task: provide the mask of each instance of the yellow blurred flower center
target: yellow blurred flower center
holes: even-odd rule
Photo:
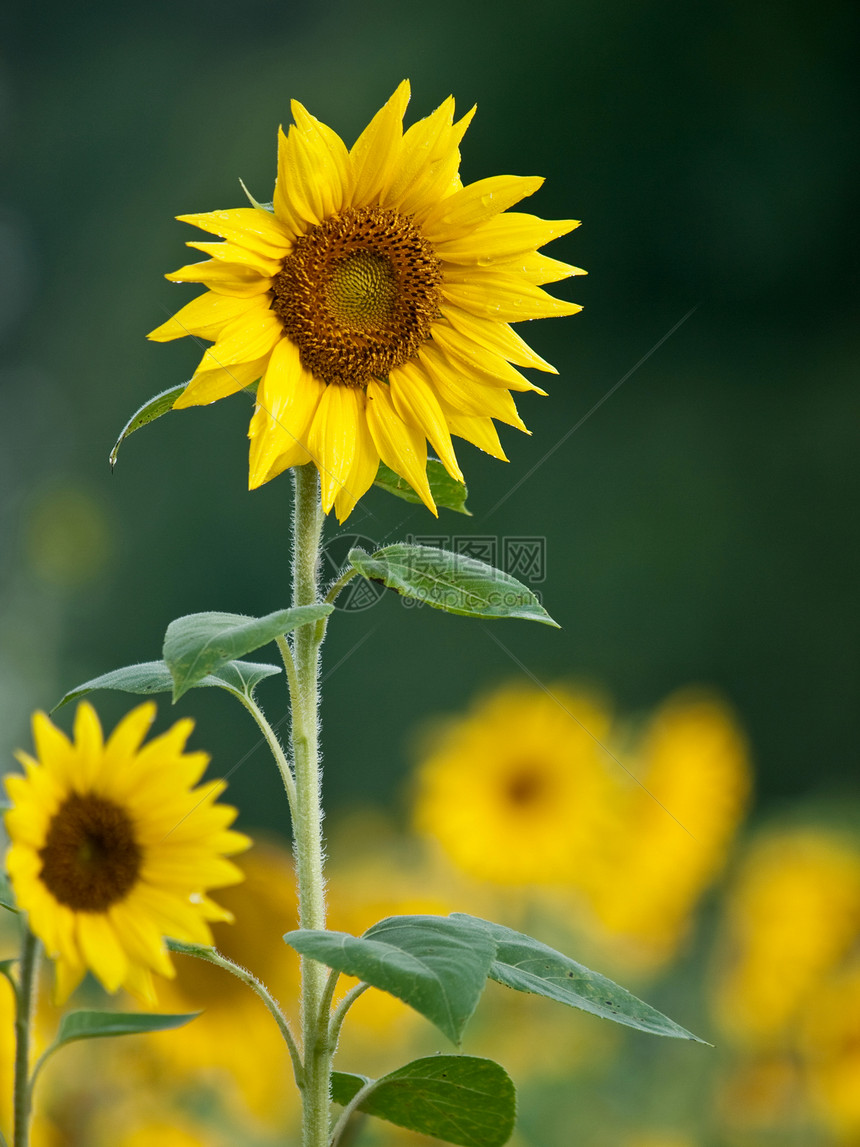
[[[362,387],[372,378],[385,379],[390,371],[414,357],[439,315],[441,264],[430,243],[423,237],[410,217],[387,208],[350,208],[316,226],[299,238],[273,281],[273,307],[290,339],[298,346],[303,367],[327,383]]]
[[[38,851],[43,864],[40,879],[57,901],[76,911],[100,912],[123,899],[136,883],[141,869],[142,853],[135,837],[133,824],[127,813],[113,802],[94,795],[73,793],[64,801],[50,822],[44,847]]]

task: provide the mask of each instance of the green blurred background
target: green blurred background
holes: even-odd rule
[[[482,625],[426,609],[405,611],[391,594],[367,611],[339,614],[329,631],[324,721],[327,802],[335,812],[356,801],[399,802],[415,730],[428,715],[462,709],[473,692],[528,671],[544,683],[568,677],[605,687],[626,713],[649,707],[686,683],[712,684],[734,703],[752,739],[762,807],[813,792],[846,793],[856,778],[857,617],[852,605],[857,539],[857,328],[856,7],[848,3],[523,3],[270,2],[157,3],[135,6],[37,4],[6,11],[0,61],[0,325],[0,752],[29,743],[28,713],[52,706],[70,686],[111,668],[156,657],[169,620],[205,608],[262,614],[288,603],[288,477],[247,493],[247,396],[169,416],[126,443],[113,477],[106,456],[125,420],[150,394],[187,379],[201,352],[191,341],[152,345],[143,336],[195,293],[161,278],[184,261],[190,232],[174,215],[242,205],[239,176],[262,201],[272,195],[276,130],[294,96],[351,142],[404,75],[414,82],[408,123],[454,92],[461,112],[477,101],[478,114],[464,141],[463,180],[506,172],[546,175],[546,185],[524,209],[585,223],[547,252],[590,270],[556,292],[585,305],[583,315],[520,329],[559,370],[546,399],[526,394],[518,405],[534,437],[501,428],[510,466],[461,445],[474,516],[439,518],[372,490],[346,524],[347,531],[386,541],[412,534],[546,537],[545,604],[564,629],[496,622],[491,640]],[[248,826],[279,824],[278,782],[251,723],[223,694],[192,692],[176,708],[198,718],[194,744],[209,749]],[[693,308],[697,308],[574,433],[568,433]],[[278,681],[260,689],[273,720],[286,710]],[[128,697],[96,697],[107,725],[129,706]],[[494,512],[488,513],[533,467],[535,472]],[[175,716],[164,699],[159,721]]]

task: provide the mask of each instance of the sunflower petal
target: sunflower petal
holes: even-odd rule
[[[580,305],[553,298],[540,288],[513,275],[497,272],[484,274],[465,281],[453,282],[446,278],[441,285],[441,296],[456,306],[477,316],[501,322],[515,322],[541,318],[571,315],[583,310]]]
[[[290,340],[282,337],[271,354],[268,366],[257,392],[257,407],[248,433],[251,440],[249,480],[252,489],[264,483],[288,466],[304,464],[312,460],[308,450],[310,425],[326,387],[302,366],[297,346]]]
[[[262,375],[268,359],[261,358],[248,363],[236,363],[226,367],[198,370],[174,404],[173,410],[210,404],[220,399],[234,394],[257,381]]]
[[[290,237],[274,214],[263,209],[251,207],[206,213],[177,216],[178,220],[192,224],[200,229],[255,251],[269,259],[283,258],[290,246]]]
[[[269,355],[283,335],[283,329],[278,318],[262,300],[237,319],[225,326],[214,346],[206,350],[195,373],[228,367],[238,363],[249,363]]]
[[[555,374],[559,371],[538,355],[506,324],[469,314],[459,307],[443,303],[439,308],[443,316],[458,333],[467,337],[479,346],[498,354],[518,366],[531,367]],[[433,326],[433,336],[443,347],[450,336],[444,323],[440,323]]]
[[[215,340],[226,324],[242,316],[255,303],[247,298],[208,291],[184,306],[169,319],[147,335],[151,341],[164,342],[189,335]]]
[[[435,516],[438,516],[426,473],[427,454],[425,434],[403,420],[394,407],[388,386],[373,380],[368,384],[367,397],[367,422],[376,447],[383,462],[408,482]]]
[[[211,289],[220,293],[246,298],[263,294],[271,289],[271,279],[262,275],[254,268],[241,264],[227,263],[212,259],[198,263],[187,265],[165,276],[170,282],[201,283]]]
[[[389,379],[390,392],[395,408],[405,422],[417,426],[430,442],[451,476],[460,483],[465,481],[458,464],[444,414],[424,372],[416,363],[406,363],[391,372]]]
[[[578,221],[569,220],[557,221],[544,220],[536,216],[523,213],[505,213],[475,227],[472,231],[449,240],[440,240],[436,245],[437,252],[445,261],[462,264],[487,266],[493,264],[511,262],[516,256],[533,252],[555,238],[565,235],[580,225]]]
[[[432,243],[453,239],[474,229],[477,225],[493,218],[524,198],[533,194],[540,188],[544,181],[542,177],[494,176],[476,182],[465,187],[444,199],[428,213],[422,224],[422,231]]]
[[[350,204],[361,206],[372,204],[380,198],[387,188],[394,176],[402,138],[402,121],[410,95],[410,84],[404,79],[383,107],[374,117],[351,149],[350,156],[353,178],[350,199]]]
[[[357,434],[355,456],[346,481],[335,497],[334,506],[338,521],[342,524],[353,510],[359,498],[363,496],[375,480],[379,466],[379,454],[369,430],[366,413],[367,398],[363,391],[358,391],[356,398],[359,409],[357,423]]]
[[[322,504],[325,514],[330,511],[337,495],[346,484],[357,448],[359,411],[357,388],[331,384],[325,388],[312,421],[309,434],[309,451],[320,471]]]

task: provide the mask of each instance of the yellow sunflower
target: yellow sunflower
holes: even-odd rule
[[[343,521],[375,479],[380,460],[406,480],[436,513],[426,476],[427,439],[454,478],[463,481],[450,438],[453,434],[506,461],[492,419],[524,429],[509,391],[540,390],[515,369],[515,365],[555,372],[507,324],[523,320],[576,313],[581,307],[549,297],[540,286],[584,271],[537,253],[537,248],[577,226],[576,221],[544,221],[530,214],[505,212],[542,185],[541,177],[495,176],[463,187],[459,174],[459,144],[474,112],[455,122],[453,97],[403,133],[402,121],[411,90],[404,80],[349,151],[337,134],[293,101],[290,133],[279,132],[278,169],[272,212],[255,203],[252,207],[178,217],[224,240],[220,243],[188,243],[211,257],[166,276],[171,281],[201,283],[209,289],[148,336],[159,342],[190,335],[213,340],[175,408],[209,404],[260,380],[251,428],[249,487],[256,488],[289,467],[313,462],[320,471],[323,507]]]
[[[477,704],[468,715],[449,724],[418,769],[413,823],[421,834],[435,839],[454,866],[470,876],[502,885],[560,885],[582,878],[595,862],[611,820],[612,779],[602,745],[610,729],[610,715],[599,702],[558,685],[551,695],[528,687],[507,686]]]
[[[58,1001],[63,1002],[90,969],[109,992],[124,987],[143,1000],[155,1002],[151,971],[170,978],[175,974],[163,937],[207,945],[213,943],[207,921],[230,919],[230,914],[209,899],[204,890],[239,882],[242,872],[225,857],[249,846],[248,838],[228,828],[237,811],[215,801],[225,786],[221,780],[195,788],[208,763],[207,754],[182,752],[194,724],[186,718],[142,747],[156,710],[154,703],[145,703],[126,715],[105,743],[96,712],[84,701],[76,712],[73,743],[41,712],[33,716],[36,757],[18,753],[26,775],[8,777],[5,784],[14,807],[5,816],[11,844],[6,862],[18,903],[56,965]]]

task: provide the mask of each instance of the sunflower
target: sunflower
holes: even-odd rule
[[[177,217],[224,241],[188,243],[210,257],[166,276],[172,281],[204,284],[209,289],[148,335],[158,342],[189,335],[214,340],[174,408],[208,404],[260,381],[250,429],[249,486],[255,489],[289,467],[313,462],[320,472],[323,507],[343,522],[376,476],[380,460],[406,480],[436,513],[426,474],[427,440],[455,480],[463,481],[451,441],[452,433],[505,461],[493,418],[524,430],[510,391],[541,391],[514,368],[521,365],[555,373],[507,324],[535,318],[575,314],[581,307],[549,297],[540,286],[584,271],[537,253],[540,246],[578,226],[576,221],[550,221],[506,210],[541,187],[541,177],[495,176],[463,187],[459,174],[459,144],[474,112],[455,122],[453,97],[403,133],[402,122],[411,89],[405,80],[348,151],[339,136],[294,100],[289,134],[279,131],[278,174],[271,211],[260,206]]]
[[[503,688],[477,704],[469,715],[450,723],[419,767],[413,822],[420,833],[436,840],[455,867],[470,876],[502,885],[567,885],[591,871],[611,821],[611,798],[614,791],[601,744],[609,730],[609,715],[599,702],[558,685],[551,695],[526,687],[511,686]]]
[[[7,777],[6,786],[14,807],[5,816],[11,845],[6,862],[18,903],[56,965],[57,1000],[64,1001],[90,969],[109,992],[124,987],[146,1002],[155,1002],[151,971],[170,978],[175,974],[163,937],[206,945],[213,943],[207,921],[230,919],[230,914],[209,899],[204,890],[239,882],[242,872],[225,857],[249,846],[248,838],[228,828],[237,814],[233,808],[214,802],[225,786],[221,780],[195,788],[208,763],[207,754],[182,752],[194,724],[187,718],[141,747],[156,711],[151,701],[129,712],[105,742],[96,712],[84,701],[76,711],[73,743],[42,713],[35,713],[32,726],[37,755],[17,754],[27,775]]]

